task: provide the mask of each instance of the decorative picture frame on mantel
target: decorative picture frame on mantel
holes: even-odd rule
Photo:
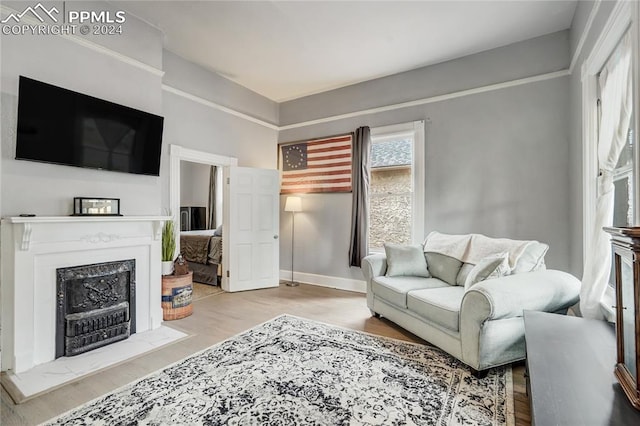
[[[73,216],[122,216],[120,213],[120,199],[114,198],[88,197],[74,197],[74,211]]]
[[[283,143],[278,145],[278,165],[281,181],[281,194],[322,193],[347,193],[352,191],[352,172],[353,134],[349,133],[323,138]]]

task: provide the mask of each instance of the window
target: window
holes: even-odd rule
[[[423,238],[424,216],[424,121],[419,121],[401,125],[381,127],[372,129],[371,164],[369,219],[369,246],[371,252],[382,251],[384,243],[408,244],[421,242]]]
[[[633,129],[628,129],[627,141],[619,159],[613,174],[614,192],[614,207],[613,226],[628,226],[634,223],[633,208],[634,191],[633,178],[634,134]]]
[[[637,58],[637,2],[617,2],[596,42],[581,67],[583,135],[583,255],[584,267],[582,281],[580,308],[584,317],[597,319],[603,315],[611,321],[616,316],[610,306],[615,305],[615,294],[605,278],[610,267],[611,258],[604,254],[612,249],[601,228],[608,226],[629,223],[639,224],[637,172],[638,154],[634,141],[636,128],[633,107],[637,101],[637,90],[626,86],[633,78],[634,63]],[[617,138],[611,139],[618,131],[620,125],[624,126],[624,141]],[[603,189],[612,190],[613,194],[601,197]],[[599,153],[607,170],[600,170]],[[601,134],[606,134],[607,139],[599,140]],[[615,165],[609,164],[610,160],[615,160]],[[626,112],[632,112],[630,118]]]
[[[613,227],[625,227],[634,224],[634,186],[633,182],[634,148],[634,130],[630,128],[627,134],[627,138],[625,146],[622,151],[615,169],[613,173],[614,195],[613,222]],[[611,258],[611,266],[608,284],[615,293],[615,267],[614,254],[612,249]],[[633,118],[631,122],[633,126]]]
[[[633,128],[629,128],[627,132],[626,142],[621,152],[614,170],[612,178],[614,187],[614,196],[613,217],[612,226],[617,227],[625,227],[634,224],[634,193],[635,189],[633,175],[634,177],[634,160],[635,156],[634,145],[634,133]],[[608,284],[615,292],[615,266],[613,250],[611,256],[611,265]],[[598,130],[601,123],[601,111],[602,105],[600,99],[597,99],[597,112]],[[602,91],[600,76],[598,74],[598,92]],[[631,127],[633,127],[633,113],[632,111]]]

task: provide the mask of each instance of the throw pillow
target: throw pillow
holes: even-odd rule
[[[404,246],[395,244],[385,243],[384,245],[387,261],[387,268],[386,275],[390,277],[397,276],[416,276],[429,278],[430,276],[424,254],[422,250],[422,246],[418,245]]]
[[[475,265],[471,263],[464,263],[461,268],[457,276],[456,281],[456,285],[459,286],[464,286],[467,278],[469,274],[474,267]]]
[[[529,272],[544,268],[545,263],[544,258],[546,253],[549,248],[548,244],[541,243],[533,240],[525,249],[518,259],[514,266],[513,273]]]
[[[222,225],[221,225],[217,227],[213,234],[213,236],[221,237],[222,235]]]
[[[432,276],[441,280],[451,285],[456,285],[456,278],[462,266],[462,262],[459,260],[443,254],[434,252],[425,252],[424,254],[428,267],[429,272]]]
[[[509,265],[508,261],[509,257],[508,253],[500,253],[495,255],[491,255],[484,258],[479,262],[474,267],[470,272],[465,282],[465,291],[468,291],[471,287],[477,283],[488,279],[495,278],[507,275],[510,273]]]

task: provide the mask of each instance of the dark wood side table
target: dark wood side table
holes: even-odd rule
[[[640,425],[640,411],[634,410],[613,374],[616,363],[616,344],[614,327],[607,322],[532,311],[524,311],[524,318],[527,355],[527,387],[531,408],[532,424],[541,426],[552,425],[581,425],[585,426],[608,425]]]

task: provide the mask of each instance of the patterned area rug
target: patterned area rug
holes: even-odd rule
[[[74,410],[64,414],[46,424],[102,425],[125,424],[160,425],[180,424],[297,425],[388,425],[392,424],[425,425],[496,425],[513,424],[511,368],[492,369],[486,378],[480,380],[471,375],[467,367],[436,348],[365,334],[287,315],[278,317]]]

